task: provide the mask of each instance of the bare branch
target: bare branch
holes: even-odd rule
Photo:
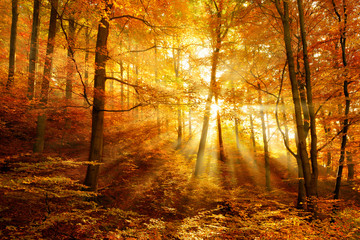
[[[120,16],[115,16],[110,18],[110,20],[119,19],[125,18],[130,19],[134,19],[142,22],[146,25],[150,27],[153,27],[149,22],[144,19],[130,15],[122,15]]]
[[[141,103],[139,104],[138,104],[128,109],[113,110],[105,109],[101,109],[97,111],[112,112],[128,112],[142,106],[146,106],[145,104]]]
[[[283,138],[284,142],[284,144],[287,150],[296,158],[297,158],[297,154],[296,154],[291,150],[289,145],[287,144],[286,137],[285,133],[282,130],[280,126],[280,124],[278,116],[278,107],[280,99],[282,89],[283,85],[284,76],[287,64],[287,60],[284,65],[280,82],[280,87],[279,92],[277,97],[276,106],[275,114],[276,120],[277,125],[280,132]]]

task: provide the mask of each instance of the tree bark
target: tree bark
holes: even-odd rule
[[[9,62],[9,67],[8,78],[6,86],[7,89],[10,89],[14,82],[15,64],[16,48],[17,32],[18,12],[18,0],[12,0],[12,19],[11,30],[10,43]]]
[[[68,47],[67,62],[67,66],[66,71],[67,69],[66,84],[66,99],[72,99],[72,86],[74,75],[75,69],[73,60],[74,56],[75,42],[75,21],[73,16],[71,16],[69,20],[68,33]]]
[[[241,154],[240,140],[239,136],[238,123],[239,119],[235,116],[234,122],[235,122],[234,130],[236,139],[236,144],[238,152]]]
[[[225,162],[226,158],[225,153],[223,140],[222,133],[221,117],[220,113],[220,109],[217,109],[216,117],[217,121],[218,139],[218,147],[219,152],[218,156],[219,160]],[[218,85],[215,92],[215,103],[218,104],[218,97],[220,89],[218,89]]]
[[[215,90],[216,84],[216,76],[217,64],[218,64],[221,41],[220,41],[218,46],[214,49],[212,56],[211,78],[209,92],[208,91],[208,96],[206,102],[205,111],[204,115],[202,131],[199,145],[196,164],[195,171],[195,176],[199,176],[202,174],[203,170],[203,162],[205,150],[206,141],[208,132],[209,123],[210,115],[212,100]]]
[[[51,7],[50,18],[48,38],[47,45],[45,62],[44,67],[44,72],[41,87],[40,106],[45,107],[48,101],[49,87],[49,82],[51,77],[51,73],[53,56],[55,41],[56,30],[57,10],[58,0],[51,0]],[[44,148],[45,136],[45,125],[47,116],[45,112],[38,116],[37,126],[36,141],[34,147],[34,152],[42,152]]]
[[[220,114],[220,110],[217,110],[217,120],[218,136],[219,152],[219,160],[223,161],[224,163],[226,160],[226,158],[225,153],[223,140],[222,133],[221,118]]]
[[[306,194],[309,198],[313,193],[311,186],[311,172],[306,145],[306,137],[304,129],[301,106],[300,96],[298,87],[298,83],[296,77],[294,60],[291,39],[290,21],[289,12],[289,1],[283,1],[283,9],[280,5],[280,0],[276,0],[275,2],[277,10],[281,17],[284,29],[284,39],[287,57],[289,74],[289,78],[291,83],[292,95],[295,112],[295,118],[296,128],[298,139],[298,146],[297,144],[299,158],[301,162],[301,166],[303,171],[305,184]]]
[[[290,146],[289,135],[289,131],[287,122],[287,118],[285,108],[285,104],[283,98],[281,100],[282,112],[284,123],[285,134],[285,138],[284,140],[286,145],[289,146]],[[290,153],[289,151],[285,151],[287,152],[287,157],[286,155],[287,161],[287,168],[290,174],[291,168],[291,158]]]
[[[124,99],[124,85],[125,84],[121,83],[121,91],[120,95],[121,109],[124,109],[125,102]],[[124,66],[122,58],[120,61],[120,77],[123,82],[124,80]]]
[[[179,104],[177,111],[177,126],[178,124],[177,128],[178,132],[177,147],[175,148],[180,149],[182,145],[183,130],[182,125],[182,113],[180,105],[181,103],[179,98],[178,102],[178,106]]]
[[[317,143],[316,122],[316,118],[313,103],[311,77],[310,67],[308,54],[307,43],[307,34],[305,28],[304,18],[303,1],[301,0],[297,0],[299,14],[300,30],[303,48],[303,56],[305,72],[306,95],[307,101],[307,107],[309,115],[310,123],[310,134],[311,138],[310,149],[310,156],[312,172],[311,175],[311,188],[313,192],[312,195],[317,195],[318,170],[317,153]]]
[[[89,191],[97,191],[99,172],[99,163],[102,162],[103,148],[103,137],[104,119],[105,93],[106,70],[107,52],[107,43],[109,32],[109,24],[108,19],[105,15],[101,20],[98,26],[98,30],[96,46],[95,64],[96,68],[95,70],[94,85],[94,97],[92,113],[92,128],[90,152],[89,156],[89,160],[92,164],[88,165],[87,171],[84,183],[88,188]],[[105,13],[107,14],[111,11],[111,6],[107,2]]]
[[[251,134],[250,136],[252,144],[253,152],[256,153],[256,145],[255,134],[254,129],[253,116],[251,112],[250,114],[250,128]]]
[[[348,170],[348,174],[347,178],[348,182],[352,182],[354,178],[355,173],[354,170],[354,166],[352,153],[349,151],[347,151],[346,154],[347,166]]]
[[[192,106],[191,102],[190,93],[189,94],[189,112],[188,119],[189,133],[190,139],[192,136]]]
[[[88,65],[89,59],[89,52],[90,34],[89,27],[86,27],[85,30],[85,56],[84,63],[85,67],[84,80],[84,91],[88,91],[87,90],[89,84],[88,82],[89,76],[89,69]],[[88,103],[84,95],[84,105],[85,107]]]
[[[342,6],[343,10],[344,18],[342,21],[340,16],[337,12],[334,2],[333,1],[335,11],[339,18],[339,23],[342,23],[343,25],[341,29],[341,33],[340,40],[343,66],[345,73],[343,86],[343,90],[345,98],[345,118],[343,122],[343,133],[341,141],[340,157],[339,161],[339,165],[337,175],[335,188],[334,193],[334,199],[339,199],[340,189],[342,177],[343,168],[345,157],[346,148],[347,140],[347,134],[349,127],[349,120],[348,116],[350,109],[350,100],[348,88],[349,83],[347,79],[346,68],[347,64],[346,51],[346,33],[347,21],[346,2],[347,1],[343,0]]]
[[[155,81],[156,87],[159,87],[160,82],[158,76],[158,58],[157,45],[156,47],[157,42],[155,38],[154,40],[155,46],[154,51],[155,69],[154,68],[155,74]],[[161,133],[161,128],[160,111],[160,105],[158,104],[157,103],[155,107],[156,111],[156,118],[158,134],[159,136]]]
[[[30,46],[29,63],[28,74],[29,72],[28,81],[28,85],[27,96],[29,100],[32,100],[34,96],[35,88],[35,79],[36,65],[38,50],[38,36],[40,20],[39,16],[40,12],[40,0],[34,0],[33,9],[33,20],[32,24],[31,41]]]
[[[260,84],[258,84],[258,86],[259,92],[258,90],[259,95],[258,100],[260,108],[260,115],[262,127],[262,131],[264,148],[264,156],[265,170],[266,190],[269,191],[271,190],[270,179],[270,174],[269,157],[269,153],[268,142],[267,131],[266,127],[265,120],[264,106],[263,106]]]

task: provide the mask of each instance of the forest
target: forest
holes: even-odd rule
[[[0,5],[0,92],[0,239],[258,239],[360,239],[360,78],[360,3],[356,0],[23,0],[1,0]]]

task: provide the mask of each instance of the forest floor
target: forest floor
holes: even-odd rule
[[[223,162],[218,161],[215,141],[211,138],[207,147],[205,173],[200,178],[194,178],[193,174],[196,158],[198,138],[185,138],[181,149],[176,149],[173,140],[177,137],[166,133],[156,137],[156,126],[149,124],[141,126],[129,126],[106,138],[104,162],[101,167],[98,195],[94,195],[82,190],[81,184],[85,175],[88,150],[86,143],[64,147],[59,151],[49,150],[43,154],[21,153],[12,153],[0,159],[1,166],[0,179],[0,239],[360,239],[360,195],[353,185],[343,184],[341,192],[342,201],[331,201],[334,178],[326,175],[322,168],[319,184],[318,216],[315,218],[307,212],[295,208],[297,196],[297,181],[295,172],[291,164],[291,173],[287,172],[286,156],[273,153],[270,160],[271,176],[271,191],[266,191],[265,184],[263,156],[259,148],[255,154],[244,146],[239,153],[234,144],[228,144],[226,148],[227,160]]]

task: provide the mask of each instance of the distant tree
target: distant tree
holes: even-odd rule
[[[34,96],[35,78],[36,63],[38,52],[38,36],[40,20],[39,16],[40,14],[40,0],[34,0],[33,9],[33,13],[31,37],[30,47],[29,64],[28,73],[29,71],[28,82],[28,91],[27,95],[30,100],[32,100]]]
[[[51,76],[51,72],[53,59],[53,55],[55,43],[55,39],[57,26],[57,14],[58,0],[51,0],[50,2],[51,4],[50,21],[49,25],[47,47],[46,50],[46,55],[44,67],[44,72],[41,87],[40,107],[44,109],[48,102],[49,92],[49,88]],[[43,112],[38,115],[36,137],[36,141],[34,147],[34,152],[42,152],[44,148],[45,137],[46,119],[47,119],[46,112]]]
[[[347,9],[346,0],[343,0],[341,5],[342,13],[339,13],[336,5],[334,0],[332,0],[334,11],[337,17],[338,22],[341,26],[340,29],[340,37],[339,39],[341,47],[341,55],[344,72],[343,91],[345,99],[345,109],[344,113],[345,117],[342,124],[343,126],[341,142],[340,155],[339,164],[338,168],[335,188],[334,193],[334,200],[339,198],[342,176],[343,169],[345,158],[346,153],[347,137],[347,133],[350,125],[349,122],[349,117],[348,117],[350,109],[350,99],[348,87],[350,82],[349,82],[347,74],[347,70],[346,68],[348,64],[347,59],[346,53],[347,27],[348,16]]]
[[[264,115],[265,115],[264,111],[264,107],[262,99],[261,87],[259,83],[258,86],[258,90],[259,96],[258,100],[260,109],[260,115],[262,130],[263,141],[264,147],[264,152],[265,172],[266,188],[269,192],[271,189],[270,180],[270,176],[269,153],[268,138],[266,129],[266,125]]]
[[[9,89],[13,84],[14,80],[15,66],[16,46],[17,34],[18,14],[18,0],[12,0],[12,20],[11,29],[10,44],[9,63],[9,67],[7,84],[6,85],[7,89]]]

